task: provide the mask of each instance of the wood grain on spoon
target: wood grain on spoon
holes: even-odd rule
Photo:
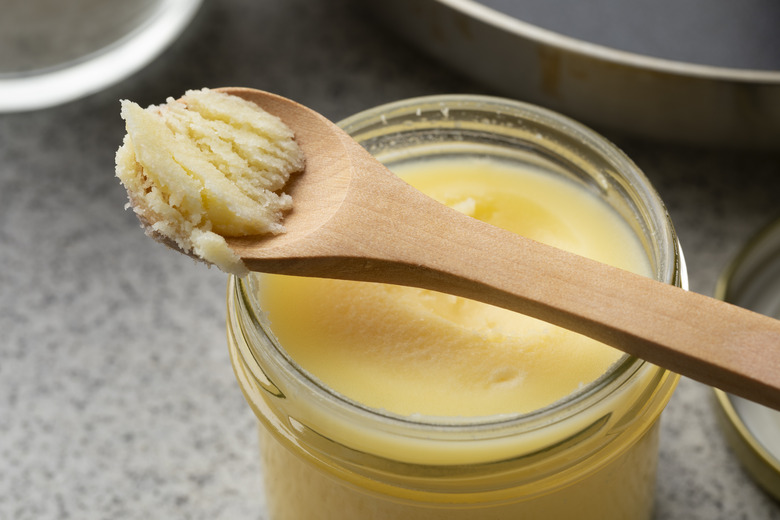
[[[279,96],[251,89],[229,88],[220,90],[249,99],[283,120],[293,131],[308,160],[305,171],[286,189],[294,199],[294,209],[283,221],[288,232],[277,236],[229,238],[229,244],[252,271],[390,283],[441,291],[503,307],[576,331],[670,370],[780,410],[780,322],[769,317],[541,244],[468,217],[427,197],[396,177],[341,129],[316,112]]]

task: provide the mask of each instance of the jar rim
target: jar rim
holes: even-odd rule
[[[494,432],[498,429],[531,430],[571,416],[612,394],[642,369],[651,370],[656,367],[634,356],[623,354],[604,374],[570,394],[546,406],[528,412],[470,417],[459,417],[416,415],[403,415],[370,407],[341,394],[324,384],[297,364],[281,346],[265,320],[250,283],[257,278],[252,275],[245,279],[230,277],[234,297],[252,314],[252,321],[270,341],[278,355],[275,361],[276,366],[306,385],[306,389],[323,401],[347,408],[351,414],[367,417],[392,429],[428,431],[432,428],[455,436]],[[589,147],[608,159],[622,174],[629,172],[632,182],[640,184],[644,190],[642,201],[653,215],[658,216],[663,225],[653,239],[664,241],[664,252],[668,257],[665,272],[655,274],[665,283],[686,286],[685,271],[675,233],[663,204],[647,178],[627,156],[608,140],[589,128],[554,111],[519,101],[484,95],[444,94],[409,98],[373,107],[343,119],[337,124],[351,135],[371,124],[386,129],[396,115],[413,113],[421,116],[425,110],[438,111],[444,119],[451,117],[452,112],[459,110],[477,110],[522,117],[532,122],[546,124],[565,132],[583,146]],[[665,379],[666,370],[660,369],[658,385]],[[256,358],[260,352],[244,353]]]

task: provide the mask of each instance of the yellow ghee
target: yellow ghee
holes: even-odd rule
[[[603,374],[623,353],[588,338],[517,313],[462,298],[420,289],[379,284],[268,275],[261,285],[259,301],[279,342],[300,366],[333,390],[365,405],[404,415],[472,416],[531,412],[564,397]],[[650,272],[649,264],[637,236],[608,206],[572,182],[527,168],[521,169],[496,160],[472,159],[421,161],[396,170],[402,178],[426,194],[473,217],[539,241],[646,275]],[[485,263],[490,261],[490,251],[485,251]]]

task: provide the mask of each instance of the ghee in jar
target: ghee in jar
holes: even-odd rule
[[[372,283],[267,275],[260,287],[259,300],[275,336],[298,365],[326,385],[360,404],[402,415],[464,416],[527,413],[551,404],[601,376],[623,353],[588,338],[517,313],[459,297],[421,289]],[[626,223],[594,196],[569,181],[527,168],[523,169],[493,160],[473,158],[420,161],[395,170],[402,178],[426,194],[473,217],[533,239],[646,275],[651,270],[640,243]],[[485,262],[490,262],[490,251],[485,251]]]
[[[228,295],[228,335],[231,358],[239,385],[260,422],[265,487],[271,520],[431,520],[544,518],[585,520],[650,519],[652,511],[660,414],[676,386],[676,375],[586,338],[515,313],[431,291],[374,284],[251,274],[243,279],[231,277]],[[584,127],[543,109],[511,101],[477,96],[436,96],[404,101],[367,111],[343,123],[343,128],[415,187],[464,213],[537,240],[670,283],[684,286],[684,269],[669,218],[647,179],[620,151]]]

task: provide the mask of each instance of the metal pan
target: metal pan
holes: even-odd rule
[[[752,0],[741,2],[708,0],[702,4],[710,15],[707,30],[701,30],[702,19],[692,7],[680,9],[685,2],[657,1],[645,5],[667,6],[670,12],[647,17],[648,33],[664,44],[676,37],[682,58],[698,59],[691,51],[698,48],[709,52],[708,64],[682,61],[676,56],[641,48],[642,40],[632,37],[632,25],[642,27],[643,13],[634,13],[633,22],[627,17],[640,3],[613,0],[604,6],[606,0],[570,1],[497,0],[480,2],[469,0],[363,0],[376,19],[433,56],[504,95],[539,104],[578,119],[597,128],[666,141],[780,151],[780,29],[756,32],[732,11],[736,7],[751,12],[752,20],[766,19],[764,25],[780,28],[780,3]],[[542,8],[568,14],[569,28],[590,27],[591,36],[604,35],[587,41],[588,34],[566,35],[564,25],[553,30],[521,20],[538,19]],[[608,39],[618,33],[628,45],[616,49]],[[663,21],[673,16],[679,29],[672,35]],[[601,4],[601,9],[569,11],[577,5]],[[749,35],[762,36],[769,41],[747,44]],[[757,63],[756,47],[765,50],[764,62]],[[711,7],[728,2],[732,10],[718,10]],[[726,66],[742,61],[755,68]],[[718,63],[719,49],[731,50]],[[547,14],[548,24],[564,18]],[[743,30],[725,30],[739,22]],[[678,20],[684,13],[690,20]]]

